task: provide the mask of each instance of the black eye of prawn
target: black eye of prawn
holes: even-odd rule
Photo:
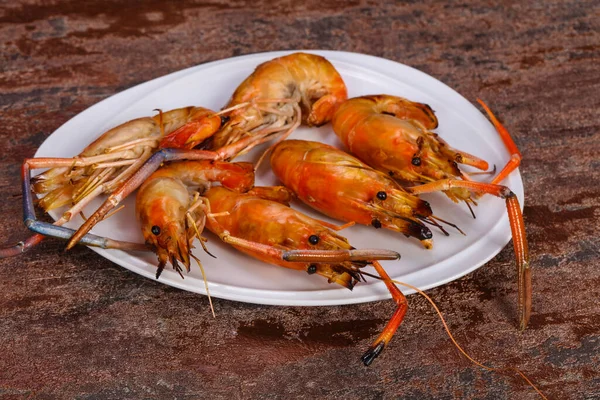
[[[153,227],[152,225],[151,231],[153,234],[157,236],[160,235],[161,231],[160,227],[156,225],[154,225]]]
[[[318,244],[319,240],[319,237],[316,235],[311,235],[308,239],[309,243],[314,245]]]
[[[383,201],[384,200],[386,200],[387,196],[386,192],[384,191],[379,191],[376,196],[377,196],[377,198]]]
[[[221,121],[221,126],[225,125],[230,119],[230,117],[229,116],[225,116],[221,115],[220,117]]]
[[[307,269],[307,273],[313,275],[311,274],[315,274],[317,271],[317,266],[315,264],[311,264]]]

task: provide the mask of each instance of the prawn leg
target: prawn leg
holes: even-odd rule
[[[44,194],[37,204],[46,211],[68,205],[72,206],[54,225],[60,226],[69,220],[94,198],[101,194],[111,192],[134,174],[137,169],[155,152],[164,136],[178,130],[188,123],[190,127],[183,129],[195,141],[199,140],[198,135],[210,136],[211,132],[219,129],[223,120],[210,110],[199,107],[184,107],[164,112],[158,110],[159,114],[153,117],[143,117],[128,121],[105,132],[86,147],[79,155],[72,158],[56,158],[48,157],[25,160],[24,169],[51,168],[31,180],[29,172],[27,181],[22,184],[28,188],[23,195],[31,197],[29,186],[36,194]],[[18,254],[32,247],[42,240],[34,235],[21,244],[4,249],[0,253],[2,257]],[[59,230],[46,229],[49,232],[59,234]],[[33,224],[33,229],[41,225]],[[195,143],[182,143],[187,146]],[[59,237],[65,237],[63,232]]]
[[[332,250],[285,250],[259,243],[246,240],[242,238],[232,236],[228,231],[222,230],[218,235],[221,240],[225,243],[268,256],[290,262],[309,262],[326,263],[350,261],[385,260],[396,260],[400,258],[399,253],[389,250],[376,249]]]
[[[23,197],[24,222],[27,228],[37,233],[28,239],[21,245],[13,246],[6,256],[15,255],[15,251],[20,248],[22,252],[39,243],[43,239],[39,235],[47,236],[51,236],[64,239],[69,239],[75,234],[75,230],[61,226],[37,220],[34,207],[32,193],[29,187],[30,176],[31,172],[29,166],[26,162],[22,167]],[[147,247],[143,244],[119,241],[90,234],[86,234],[81,237],[79,242],[86,245],[104,248],[112,248],[124,250],[137,250],[146,251]],[[4,256],[4,252],[1,252],[2,256]]]
[[[487,105],[482,100],[478,99],[477,100],[482,107],[483,107],[494,126],[498,132],[511,155],[510,160],[492,181],[491,184],[498,184],[504,180],[509,174],[520,166],[522,156],[510,134],[506,128],[500,123]]]
[[[286,207],[267,205],[261,199],[254,197],[255,201],[247,195],[235,195],[237,199],[230,197],[231,192],[217,186],[207,192],[206,207],[207,226],[225,242],[260,259],[282,266],[305,271],[311,274],[318,273],[318,266],[332,268],[331,262],[340,266],[345,262],[356,262],[359,269],[367,264],[372,263],[397,304],[397,308],[383,331],[361,358],[366,367],[381,353],[399,327],[407,310],[407,301],[380,264],[375,259],[396,259],[400,257],[398,253],[389,250],[369,249],[358,250],[349,245],[345,238],[339,237],[338,245],[318,248],[291,248],[287,245],[292,242],[290,236],[309,227],[319,227],[318,221],[306,216],[298,219],[294,228],[285,232],[279,238],[272,234],[266,242],[261,236],[246,236],[249,238],[258,237],[261,242],[235,236],[234,234],[245,235],[247,231],[238,229],[239,216],[248,215],[247,210],[242,204],[245,200],[254,203],[255,214],[261,214],[259,203],[267,207],[268,211],[265,215],[273,216],[287,213],[287,218],[280,219],[287,221],[286,228],[298,213]],[[224,218],[221,225],[210,211],[210,200],[218,211],[230,210],[231,214]],[[319,273],[327,277],[330,283],[335,282],[350,289],[354,285],[331,274]],[[318,236],[314,234],[308,238],[312,245],[323,244],[327,241],[324,231]],[[359,271],[346,270],[343,274],[349,274],[356,279],[364,279]],[[253,222],[245,221],[242,225],[247,226]],[[285,236],[287,240],[278,240]],[[280,230],[273,228],[273,233]],[[278,261],[290,263],[286,265]],[[231,218],[236,219],[233,224]],[[275,212],[274,207],[280,211]],[[296,263],[301,264],[292,267]],[[330,240],[330,244],[335,242]]]
[[[290,262],[333,262],[356,261],[383,260],[396,260],[400,258],[400,254],[394,251],[379,249],[365,249],[311,250],[287,250],[233,236],[225,229],[219,223],[211,212],[209,200],[205,198],[206,217],[210,222],[215,232],[223,242],[274,258]],[[262,187],[261,195],[270,196],[270,189],[274,189],[277,194],[277,188]]]
[[[132,157],[134,153],[127,150],[119,152],[87,157],[61,158],[54,158],[50,157],[46,158],[30,158],[25,160],[24,163],[28,164],[32,169],[43,168],[50,168],[65,167],[69,168],[76,167],[83,167],[110,161],[117,159]],[[40,179],[44,177],[44,174],[40,174],[36,178]]]
[[[370,249],[352,249],[350,250],[325,251],[311,250],[291,250],[284,253],[283,258],[286,261],[297,261],[322,263],[327,262],[358,261],[372,261],[372,264],[383,281],[397,305],[396,310],[380,335],[374,342],[361,358],[365,366],[369,366],[374,360],[380,354],[396,332],[404,317],[408,308],[408,304],[406,298],[393,282],[383,267],[378,262],[372,260],[392,260],[401,256],[393,251],[386,250]],[[344,225],[338,226],[327,223],[325,226],[335,230],[341,230],[347,227],[356,224],[352,221]],[[324,221],[318,220],[305,216],[305,218],[323,224]]]
[[[130,168],[121,173],[118,177],[107,183],[100,182],[96,187],[90,189],[75,205],[65,212],[61,218],[52,224],[38,221],[34,211],[32,193],[30,186],[32,180],[31,169],[48,168],[63,168],[67,170],[76,167],[83,167],[97,165],[101,163],[124,158],[131,157],[134,153],[128,150],[123,150],[114,153],[87,157],[65,158],[34,158],[26,159],[22,166],[22,188],[25,226],[37,233],[14,246],[0,249],[0,258],[11,257],[27,251],[41,242],[44,235],[62,238],[71,238],[73,230],[52,228],[62,225],[67,222],[87,204],[100,194],[106,190],[106,185],[114,184],[125,177]],[[87,237],[84,243],[89,245],[96,246],[98,242],[100,247],[108,248],[112,245]],[[135,167],[145,160],[149,151],[145,151],[139,160],[128,160]],[[33,180],[38,182],[33,185],[43,185],[46,173],[36,176]],[[142,250],[140,246],[136,244],[124,245],[123,249]],[[50,203],[47,208],[55,208]]]
[[[282,252],[281,260],[292,262],[316,262],[321,263],[330,262],[359,261],[382,260],[396,260],[400,258],[400,254],[394,251],[378,249],[353,249],[347,250],[290,250]]]
[[[395,333],[402,322],[408,309],[408,303],[404,295],[393,282],[385,270],[378,261],[372,261],[373,266],[385,284],[397,306],[396,310],[377,339],[373,343],[361,358],[365,366],[369,366],[381,353],[392,338]],[[331,251],[301,250],[295,250],[284,252],[283,259],[287,261],[322,262],[358,261],[371,260],[392,260],[395,252],[391,251],[370,249],[364,249],[362,250],[352,250],[346,251],[338,256],[333,255],[337,252]]]
[[[162,149],[154,154],[128,179],[105,200],[105,201],[85,222],[70,239],[67,245],[66,250],[70,249],[81,240],[81,238],[91,230],[93,226],[99,222],[115,207],[126,197],[135,190],[154,172],[165,162],[169,161],[184,160],[217,160],[217,154],[210,151],[196,150]]]
[[[41,234],[37,233],[22,241],[21,241],[14,245],[10,246],[0,247],[0,259],[5,258],[16,256],[25,252],[32,248],[38,244],[43,240],[45,236]]]
[[[221,159],[226,160],[231,160],[238,156],[245,154],[253,148],[270,140],[275,136],[279,136],[277,143],[287,138],[301,123],[300,119],[301,111],[298,105],[294,104],[292,106],[298,118],[288,124],[280,127],[276,127],[260,129],[228,145],[223,146],[216,151]],[[264,156],[268,151],[268,149],[260,158],[257,164],[257,168]],[[270,148],[274,146],[273,144]]]
[[[523,218],[519,202],[516,196],[508,187],[499,185],[469,181],[450,179],[447,179],[409,188],[413,194],[419,194],[440,191],[445,191],[454,188],[462,188],[481,193],[491,194],[500,198],[505,199],[512,235],[516,259],[516,263],[518,278],[518,312],[520,320],[520,329],[524,330],[528,323],[531,314],[532,294],[531,273],[529,261],[528,249]]]
[[[393,336],[402,322],[408,308],[408,304],[406,298],[393,282],[385,270],[377,260],[392,260],[400,257],[400,255],[392,251],[387,250],[369,249],[355,249],[351,250],[326,251],[310,250],[294,250],[288,251],[283,254],[283,259],[287,261],[320,262],[365,261],[370,261],[385,284],[397,306],[396,310],[377,339],[373,343],[361,358],[365,366],[369,366],[382,352]]]
[[[365,366],[369,366],[373,361],[383,350],[395,333],[403,320],[408,308],[408,303],[404,295],[393,282],[385,270],[378,261],[373,261],[372,265],[383,280],[393,299],[397,303],[397,308],[380,335],[373,343],[361,358]]]
[[[116,249],[128,251],[148,251],[149,249],[145,244],[130,242],[116,240],[88,233],[87,235],[82,236],[78,243],[89,246],[97,247],[105,249]],[[44,236],[50,236],[66,240],[70,238],[75,234],[75,230],[65,227],[38,221],[27,225],[28,229],[38,232]],[[40,242],[35,242],[34,245],[38,243]],[[36,237],[37,235],[31,236]]]

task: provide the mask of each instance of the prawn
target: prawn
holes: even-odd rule
[[[407,300],[391,280],[381,265],[375,259],[399,259],[399,254],[393,251],[368,249],[356,250],[348,243],[347,239],[334,232],[342,228],[309,217],[289,207],[288,203],[292,196],[284,187],[266,187],[256,188],[246,193],[238,193],[223,187],[213,187],[205,195],[210,211],[207,215],[206,227],[227,243],[239,250],[264,262],[325,277],[329,283],[335,283],[350,289],[359,281],[364,280],[362,268],[371,263],[385,283],[397,305],[397,309],[382,332],[365,353],[362,358],[365,365],[369,365],[383,350],[399,326],[407,310]]]
[[[352,221],[360,224],[386,228],[419,239],[425,248],[432,248],[432,232],[423,222],[439,226],[435,220],[430,205],[424,200],[406,191],[387,175],[373,169],[357,159],[338,149],[323,143],[299,140],[287,140],[275,145],[271,155],[271,166],[276,176],[306,204],[330,217],[347,222]]]
[[[206,218],[206,209],[202,196],[209,188],[211,182],[218,182],[225,187],[242,192],[250,190],[254,184],[254,171],[251,163],[234,163],[202,160],[204,161],[183,161],[171,163],[160,168],[147,178],[138,191],[136,198],[136,215],[141,227],[145,243],[157,253],[159,262],[156,275],[157,279],[168,261],[178,273],[182,273],[178,263],[183,264],[189,273],[191,244],[197,236],[204,248],[202,233]]]
[[[216,151],[222,148],[235,148],[236,155],[245,153],[256,146],[278,136],[281,142],[302,123],[311,126],[320,126],[329,122],[337,108],[347,99],[347,88],[340,74],[328,60],[321,56],[305,53],[294,53],[262,63],[238,86],[225,108],[230,111],[224,114],[230,119],[220,130],[207,141],[207,148]]]
[[[77,156],[65,159],[47,158],[31,159],[27,161],[32,167],[38,168],[51,167],[51,169],[33,178],[33,192],[43,195],[38,204],[47,211],[73,203],[83,205],[98,194],[111,192],[130,176],[160,147],[190,148],[202,137],[206,138],[218,130],[222,121],[213,111],[200,107],[185,107],[164,112],[160,112],[156,116],[139,118],[124,123],[107,131],[89,145]],[[188,141],[177,146],[172,145],[173,141],[164,136],[182,131],[188,132]],[[193,132],[192,127],[197,128]]]
[[[473,182],[470,177],[459,169],[457,164],[465,164],[484,170],[488,168],[487,162],[472,155],[452,148],[432,130],[438,126],[438,121],[432,109],[427,105],[388,95],[372,95],[350,99],[339,107],[332,120],[333,129],[349,151],[370,166],[393,177],[403,184],[412,185],[406,189],[415,195],[442,190],[453,201],[463,201],[471,208],[470,204],[476,204],[471,192],[492,194],[505,200],[513,239],[518,275],[518,289],[519,293],[518,310],[521,329],[525,329],[529,321],[531,309],[531,274],[523,218],[517,197],[508,187],[498,185],[509,173],[518,167],[521,156],[509,133],[497,120],[486,105],[480,101],[511,154],[511,159],[499,174],[489,183]]]
[[[33,158],[25,160],[22,167],[22,177],[25,218],[25,222],[28,227],[38,233],[15,246],[0,249],[0,257],[14,256],[32,247],[41,241],[44,235],[68,238],[70,230],[60,228],[75,215],[82,213],[83,208],[99,195],[113,193],[138,172],[160,147],[171,147],[175,144],[180,148],[191,148],[219,130],[224,120],[213,111],[205,108],[189,106],[164,112],[160,111],[156,116],[139,118],[126,122],[107,131],[86,147],[79,155],[72,158]],[[36,220],[31,191],[39,195],[38,205],[46,212],[65,206],[71,206],[53,225]],[[50,168],[46,171],[31,180],[31,169]],[[186,140],[175,143],[168,135],[179,137],[185,133]],[[213,159],[217,156],[205,151],[198,158]],[[92,226],[103,218],[94,217],[87,222]]]

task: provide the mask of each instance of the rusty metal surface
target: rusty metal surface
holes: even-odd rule
[[[529,329],[518,333],[515,318],[516,287],[512,247],[507,247],[486,266],[461,279],[429,292],[443,311],[458,341],[476,358],[492,365],[518,367],[534,380],[549,398],[600,398],[600,227],[600,130],[600,8],[597,1],[502,2],[465,1],[404,4],[326,0],[272,4],[268,2],[184,1],[4,1],[0,13],[0,149],[1,242],[15,242],[28,235],[20,220],[19,167],[54,130],[87,107],[130,86],[200,63],[260,51],[306,48],[344,50],[376,55],[411,65],[443,81],[471,100],[486,98],[511,131],[524,155],[522,170],[526,192],[525,215],[534,274],[534,308]],[[81,247],[64,254],[63,243],[50,239],[20,257],[0,260],[0,398],[208,398],[442,399],[459,398],[498,399],[534,399],[537,395],[519,379],[485,371],[470,363],[452,346],[427,301],[416,295],[409,296],[410,310],[397,336],[373,366],[365,368],[358,359],[395,308],[391,301],[348,306],[307,308],[261,306],[214,299],[218,319],[211,318],[207,299],[137,276]]]

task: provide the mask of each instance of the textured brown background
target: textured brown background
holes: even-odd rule
[[[13,242],[25,237],[19,195],[19,165],[60,125],[98,101],[141,82],[200,63],[260,51],[307,48],[345,50],[381,56],[416,67],[450,85],[472,101],[478,97],[487,99],[512,133],[524,155],[522,170],[526,191],[525,214],[534,272],[535,302],[530,327],[524,334],[516,331],[514,255],[510,245],[484,268],[430,292],[448,318],[456,337],[474,357],[497,366],[510,365],[524,370],[550,398],[600,398],[600,280],[599,197],[600,9],[598,1],[479,2],[475,1],[387,4],[326,0],[272,4],[265,2],[185,1],[177,4],[160,1],[34,1],[2,2],[0,17],[0,101],[1,119],[0,190],[1,242]],[[0,397],[5,398],[273,398],[532,399],[537,397],[521,380],[483,371],[460,356],[448,340],[430,306],[419,296],[409,296],[410,310],[398,334],[384,354],[368,369],[358,359],[395,308],[391,301],[349,306],[304,308],[259,306],[214,299],[218,319],[210,318],[207,299],[135,275],[81,247],[63,254],[63,243],[49,239],[32,251],[17,258],[0,260]]]

